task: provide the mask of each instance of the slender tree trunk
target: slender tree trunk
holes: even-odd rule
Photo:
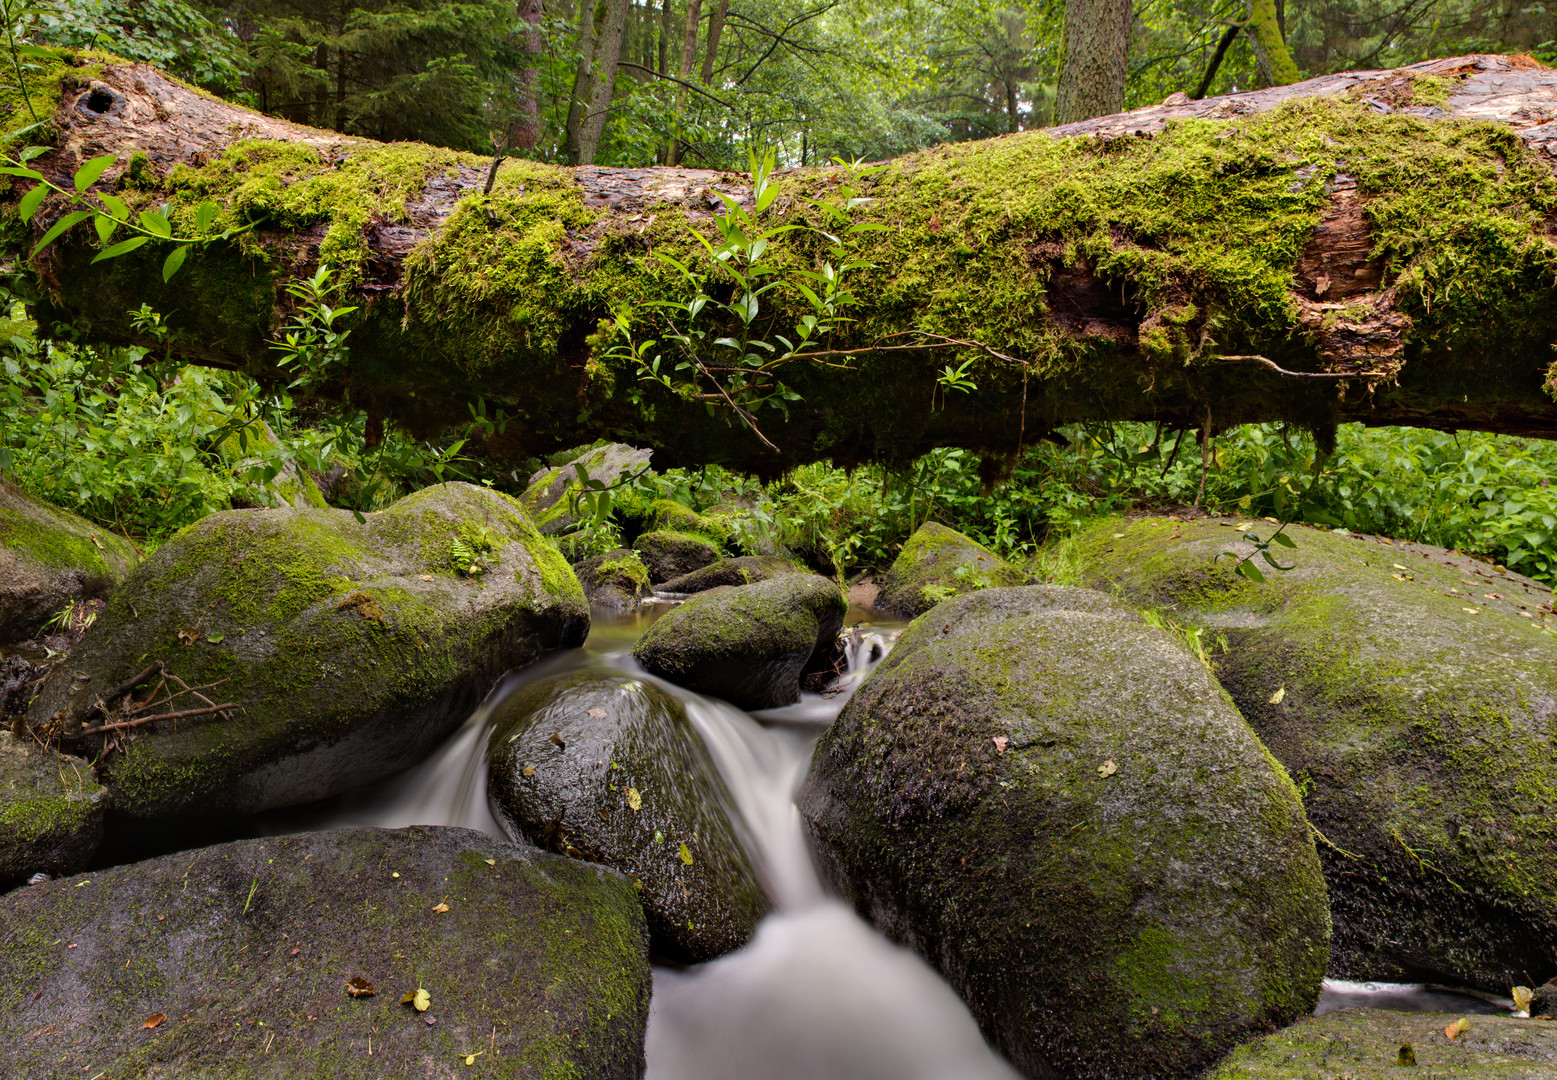
[[[596,44],[596,29],[597,9],[595,0],[581,0],[580,31],[578,42],[579,57],[566,125],[566,151],[569,164],[579,164],[580,133],[592,87]]]
[[[523,150],[533,149],[538,139],[538,103],[537,99],[538,61],[542,46],[541,22],[543,14],[543,0],[518,0],[517,14],[522,26],[521,51],[523,55],[523,65],[515,78],[516,102],[515,118],[509,129],[507,140],[508,147]]]
[[[711,85],[719,44],[728,10],[729,0],[720,0],[712,15],[708,32],[701,74],[702,85]]]
[[[1250,0],[1248,26],[1251,40],[1262,76],[1270,86],[1288,85],[1297,82],[1301,77],[1283,38],[1277,14],[1276,0]]]
[[[579,132],[577,165],[592,164],[597,153],[612,100],[619,61],[623,45],[628,13],[633,0],[607,0],[605,21],[595,48],[595,73],[591,88],[587,111],[580,125]]]
[[[1009,78],[1005,80],[1006,102],[1008,121],[1008,133],[1017,133],[1020,129],[1020,121],[1019,106],[1016,83]]]
[[[682,51],[677,75],[683,84],[690,81],[696,56],[697,31],[701,15],[701,0],[688,0]],[[681,84],[677,89],[675,106],[677,137],[673,138],[667,158],[667,165],[678,165],[682,159],[684,146],[679,136],[680,122],[687,109],[687,88]]]
[[[1118,112],[1123,107],[1128,49],[1133,10],[1131,0],[1066,0],[1064,21],[1064,53],[1057,91],[1055,121],[1060,125]]]
[[[671,12],[671,0],[662,0],[658,40],[658,57],[657,70],[661,75],[669,73],[668,62],[668,45],[671,34],[672,21]]]

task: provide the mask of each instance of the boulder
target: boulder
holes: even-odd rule
[[[679,577],[708,565],[721,558],[723,552],[714,541],[702,535],[670,531],[654,531],[639,536],[633,547],[648,570],[652,582],[656,584]]]
[[[0,477],[0,646],[34,637],[69,604],[108,596],[137,563],[138,556],[131,543],[69,512],[28,496]]]
[[[0,898],[0,1074],[15,1077],[258,1077],[426,1078],[574,1076],[627,1080],[641,1076],[650,980],[642,915],[630,884],[613,871],[521,847],[464,829],[428,827],[399,830],[351,829],[234,842],[34,886]],[[425,1012],[401,1000],[420,989],[429,994]]]
[[[95,781],[90,763],[0,731],[0,891],[24,883],[37,872],[54,876],[74,873],[86,866],[102,838],[106,801],[104,788]]]
[[[212,515],[174,537],[130,576],[66,663],[49,676],[28,714],[33,726],[68,723],[70,687],[79,672],[94,696],[110,696],[111,715],[90,714],[87,729],[204,707],[174,679],[234,709],[149,723],[85,737],[119,812],[139,817],[218,811],[249,812],[308,801],[357,787],[415,763],[468,716],[499,675],[548,651],[581,645],[590,624],[583,593],[569,567],[509,497],[468,484],[445,484],[419,491],[359,523],[350,511],[307,509],[233,511]],[[110,690],[147,671],[153,672],[140,690],[113,700]]]
[[[880,585],[874,607],[883,614],[908,619],[914,618],[947,599],[983,588],[1022,585],[1027,579],[1024,573],[981,545],[960,533],[933,521],[924,524],[909,537]]]
[[[1444,1030],[1461,1019],[1461,1015],[1429,1012],[1398,1012],[1375,1009],[1347,1009],[1303,1019],[1290,1027],[1238,1048],[1206,1076],[1205,1080],[1311,1080],[1334,1077],[1349,1080],[1396,1080],[1403,1077],[1441,1078],[1464,1077],[1479,1080],[1548,1080],[1557,1074],[1557,1025],[1544,1021],[1478,1015],[1465,1018],[1470,1026],[1450,1041]],[[1415,1067],[1401,1062],[1403,1054]]]
[[[1079,537],[1076,548],[1089,580],[1200,629],[1202,642],[1226,641],[1211,654],[1218,676],[1255,730],[1296,781],[1320,842],[1335,926],[1332,974],[1346,979],[1444,982],[1505,994],[1513,984],[1535,985],[1557,973],[1557,620],[1550,618],[1550,589],[1448,551],[1288,526],[1295,548],[1276,548],[1288,573],[1264,567],[1263,584],[1239,575],[1224,553],[1255,554],[1244,532],[1269,535],[1266,523],[1210,519],[1183,523],[1161,518],[1106,522]]]
[[[657,591],[669,594],[694,594],[721,586],[739,586],[767,580],[780,575],[810,573],[789,559],[775,556],[742,556],[721,559],[706,566],[662,583]]]
[[[703,515],[679,503],[661,498],[653,502],[649,508],[648,531],[675,532],[703,536],[720,548],[728,546],[731,540],[731,527],[727,519]]]
[[[815,574],[790,574],[739,587],[720,587],[694,595],[655,622],[636,643],[632,654],[647,671],[696,692],[722,698],[748,711],[783,706],[799,700],[801,676],[815,657],[819,663],[830,654],[848,605],[836,584]]]
[[[612,484],[627,474],[636,473],[648,467],[652,451],[615,443],[609,443],[582,451],[569,461],[535,472],[519,500],[544,535],[558,535],[571,529],[580,519],[571,504],[571,495],[581,490],[579,471],[581,466],[590,479]]]
[[[1193,1076],[1234,1045],[1313,1010],[1325,970],[1329,931],[1323,879],[1297,793],[1205,669],[1178,641],[1103,596],[1084,590],[1036,586],[985,590],[944,603],[913,622],[820,740],[798,802],[825,874],[883,932],[920,952],[961,993],[990,1041],[1029,1077],[1164,1080]]]
[[[323,493],[312,476],[293,460],[284,463],[276,474],[265,482],[252,484],[243,505],[234,508],[249,508],[266,505],[279,505],[300,508],[325,508],[328,504]],[[220,453],[235,471],[241,473],[260,463],[262,454],[279,449],[280,443],[270,425],[261,419],[246,428],[228,435],[220,445]]]
[[[509,834],[566,855],[616,867],[628,875],[640,891],[654,955],[680,963],[700,963],[745,945],[768,906],[740,833],[732,824],[731,799],[682,705],[663,689],[640,679],[576,671],[531,683],[502,703],[489,743],[489,801]]]
[[[617,610],[630,610],[643,598],[652,594],[648,571],[636,553],[630,549],[618,548],[603,554],[589,557],[575,564],[573,569],[591,606]]]

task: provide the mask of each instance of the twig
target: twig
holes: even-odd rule
[[[139,687],[155,674],[163,669],[163,661],[158,661],[111,690],[100,699],[103,705],[111,705],[115,699]]]
[[[1160,474],[1159,478],[1165,477],[1167,472],[1173,464],[1180,449],[1184,437],[1188,429],[1181,427],[1178,431],[1174,445],[1167,460]]]
[[[1202,507],[1209,465],[1211,434],[1211,413],[1209,405],[1207,405],[1205,422],[1201,432],[1202,450],[1202,469],[1199,487],[1194,507],[1198,509]]]
[[[154,721],[177,719],[223,712],[239,707],[236,703],[226,703],[207,707],[142,717],[86,729],[81,732],[82,736],[134,728]]]
[[[1237,355],[1219,356],[1212,358],[1218,362],[1248,362],[1261,364],[1283,376],[1292,378],[1321,380],[1326,379],[1352,379],[1374,377],[1366,373],[1296,372],[1285,369],[1263,356],[1255,354],[1249,355]]]

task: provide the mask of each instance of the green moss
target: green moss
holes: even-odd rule
[[[601,562],[596,569],[596,575],[600,578],[616,576],[626,580],[638,591],[645,592],[651,587],[648,571],[635,551],[621,557]]]

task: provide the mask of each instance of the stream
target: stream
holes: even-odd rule
[[[1018,1074],[988,1047],[966,1006],[939,974],[912,952],[891,943],[826,890],[812,864],[794,797],[820,733],[835,719],[854,689],[891,647],[900,629],[896,624],[868,624],[869,612],[850,610],[849,673],[840,691],[827,696],[807,693],[793,706],[751,714],[656,679],[641,670],[630,655],[631,644],[667,608],[652,605],[621,616],[597,611],[585,647],[551,656],[503,678],[473,715],[427,761],[383,782],[308,806],[256,815],[236,830],[247,835],[279,834],[344,826],[452,825],[506,837],[487,805],[484,751],[492,717],[503,700],[526,682],[582,667],[656,682],[682,702],[728,788],[755,848],[752,859],[775,907],[746,947],[712,962],[684,969],[656,967],[647,1036],[647,1080],[1016,1080]],[[1326,981],[1318,1012],[1356,1006],[1469,1013],[1503,1011],[1494,1005],[1437,987]],[[99,863],[121,862],[153,854],[111,837]],[[185,837],[179,848],[234,838],[230,821],[220,837]]]

